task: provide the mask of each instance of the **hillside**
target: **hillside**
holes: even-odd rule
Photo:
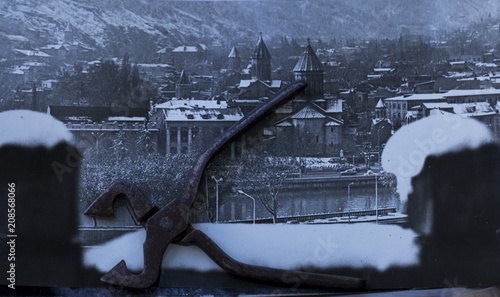
[[[102,48],[111,54],[118,54],[130,47],[129,51],[140,51],[153,52],[162,47],[196,42],[217,43],[225,45],[240,41],[255,40],[258,32],[263,32],[265,38],[284,35],[301,38],[307,36],[329,40],[333,39],[385,37],[393,38],[399,36],[402,27],[406,27],[415,33],[430,33],[434,30],[452,30],[491,16],[499,16],[500,2],[491,0],[424,0],[420,1],[404,0],[367,0],[335,1],[326,0],[292,1],[279,0],[267,1],[212,1],[106,0],[77,1],[71,0],[20,0],[16,1],[4,1],[0,6],[0,33],[26,35],[34,31],[43,32],[40,43],[62,41],[64,29],[70,24],[77,40],[95,48]]]

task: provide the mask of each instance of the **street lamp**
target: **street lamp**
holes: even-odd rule
[[[378,157],[377,162],[378,160],[378,170],[380,174],[381,159],[380,161],[380,139],[379,134],[380,130],[384,127],[378,127],[377,132],[377,147]]]
[[[255,199],[253,197],[246,193],[241,190],[238,190],[238,194],[239,193],[246,196],[251,199],[252,199],[254,204],[253,211],[253,224],[255,224]]]
[[[348,204],[347,205],[349,209],[349,206],[350,202],[349,204],[350,198],[350,186],[354,184],[354,182],[352,182],[348,184]]]
[[[216,180],[215,176],[210,177],[215,180],[216,184],[216,223],[218,223],[218,198],[219,200],[218,193],[218,182],[223,181],[223,178],[217,179]]]
[[[350,223],[350,214],[349,210],[350,198],[350,186],[354,184],[354,182],[352,182],[348,184],[348,201],[347,205],[348,211],[348,219]]]
[[[376,202],[376,222],[378,225],[378,174],[375,174],[375,186]]]

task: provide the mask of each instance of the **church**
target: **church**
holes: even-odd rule
[[[308,38],[306,47],[299,59],[293,70],[295,79],[307,82],[308,86],[303,93],[276,111],[280,119],[274,123],[276,134],[276,140],[284,143],[288,142],[290,147],[297,155],[308,156],[330,156],[339,152],[342,144],[342,100],[337,98],[329,97],[324,95],[324,71],[321,63],[310,44],[310,40]]]
[[[342,99],[332,97],[324,95],[324,71],[321,63],[310,43],[308,38],[304,52],[301,55],[292,71],[295,79],[307,82],[308,86],[303,93],[276,110],[276,114],[268,122],[257,138],[263,141],[273,141],[279,154],[290,154],[300,156],[330,156],[338,154],[342,148],[343,123],[342,118]],[[273,96],[286,84],[280,80],[271,80],[271,55],[263,39],[261,33],[251,57],[250,71],[251,79],[241,79],[237,87],[232,90],[233,97],[229,96],[228,106],[239,107],[244,114],[248,114],[253,109]],[[240,58],[237,50],[234,46],[228,57],[230,69],[235,72],[240,64]]]

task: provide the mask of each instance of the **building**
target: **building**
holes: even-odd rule
[[[177,100],[171,100],[161,104],[156,105],[153,112],[152,121],[158,122],[161,128],[159,141],[162,153],[166,154],[187,153],[191,153],[202,148],[207,143],[211,142],[219,135],[229,128],[244,116],[239,108],[232,108],[228,107],[226,102],[221,100],[193,100],[179,99]],[[244,150],[244,146],[238,146],[234,141],[231,145],[231,157],[233,158]]]
[[[250,71],[252,79],[242,79],[236,87],[231,89],[226,92],[231,107],[239,107],[245,115],[248,113],[263,102],[264,102],[274,95],[282,86],[282,80],[271,80],[271,56],[262,38],[262,34],[260,34],[259,39],[252,54]],[[234,47],[229,58],[229,63],[235,66],[237,52]]]
[[[316,99],[324,97],[324,71],[321,63],[319,59],[316,55],[310,44],[310,40],[308,37],[307,41],[307,45],[305,50],[299,59],[293,70],[295,78],[295,80],[300,80],[305,81],[308,85],[302,97],[306,99]]]
[[[258,80],[267,81],[271,80],[271,57],[270,53],[265,44],[262,37],[262,33],[260,33],[258,41],[251,58],[251,68],[252,80]]]
[[[180,46],[172,50],[173,61],[173,65],[176,71],[180,71],[184,69],[190,71],[196,70],[197,64],[201,63],[207,59],[207,47],[203,44],[199,44],[194,46]]]
[[[397,127],[402,123],[407,123],[413,121],[417,119],[417,114],[413,107],[418,106],[424,103],[439,102],[446,102],[444,95],[445,94],[439,93],[436,94],[433,93],[429,94],[420,94],[406,95],[388,98],[384,100],[384,104],[386,108],[386,117],[392,121]]]
[[[127,115],[123,115],[123,111],[107,107],[67,106],[56,106],[50,105],[47,110],[48,113],[64,123],[69,130],[73,133],[78,149],[85,150],[91,148],[115,148],[119,147],[121,151],[127,151],[131,153],[147,152],[152,153],[158,151],[158,145],[159,127],[157,123],[148,121],[148,109],[144,108],[129,108]],[[115,149],[113,153],[119,153]]]
[[[296,80],[303,80],[307,82],[308,86],[303,93],[277,110],[276,113],[281,119],[275,122],[276,136],[278,140],[284,143],[288,143],[287,150],[292,151],[300,155],[331,155],[339,152],[342,144],[342,132],[343,122],[341,117],[342,111],[342,100],[337,98],[329,97],[324,97],[324,78],[322,65],[311,46],[308,38],[308,42],[304,51],[300,57],[293,70]]]
[[[229,55],[228,56],[228,70],[236,72],[239,72],[241,67],[241,58],[236,47],[237,46],[233,46]]]
[[[495,108],[500,100],[500,89],[475,89],[471,90],[451,90],[445,93],[433,94],[417,94],[409,96],[401,96],[385,99],[384,101],[388,118],[392,121],[398,121],[402,123],[408,123],[436,112],[445,112],[457,114],[464,117],[472,117],[486,124],[496,135],[497,129],[497,115]]]
[[[175,90],[175,94],[177,98],[182,98],[187,99],[191,98],[192,85],[186,72],[183,70],[177,83],[176,82]]]

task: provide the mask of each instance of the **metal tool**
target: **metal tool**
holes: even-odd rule
[[[257,123],[276,108],[289,100],[306,88],[307,84],[302,82],[296,82],[285,87],[274,97],[251,112],[214,141],[196,160],[191,171],[186,190],[182,196],[174,200],[164,207],[159,209],[148,201],[135,185],[127,181],[117,181],[92,203],[84,214],[91,216],[113,216],[113,202],[117,197],[122,196],[129,201],[136,218],[146,229],[146,238],[143,244],[144,254],[144,268],[141,274],[133,274],[128,270],[125,261],[121,261],[101,278],[103,282],[120,286],[140,289],[149,287],[155,283],[159,277],[163,255],[169,243],[198,246],[220,266],[228,272],[235,275],[273,282],[284,283],[292,279],[296,281],[295,285],[346,290],[361,289],[366,281],[357,278],[279,269],[244,264],[233,259],[225,253],[206,235],[202,232],[193,228],[188,221],[189,211],[194,201],[202,175],[208,163],[224,146],[237,138],[252,126]]]

